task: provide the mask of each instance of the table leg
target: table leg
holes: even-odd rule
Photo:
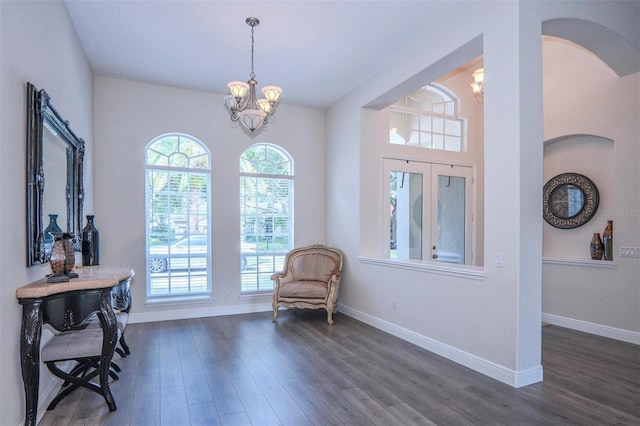
[[[34,300],[23,302],[23,309],[21,331],[20,356],[21,354],[21,367],[24,386],[26,411],[25,412],[25,426],[35,426],[37,422],[37,413],[40,363],[39,354],[43,316],[42,313],[40,300]]]
[[[109,374],[111,362],[117,341],[117,330],[116,317],[112,307],[111,294],[111,289],[102,292],[101,299],[101,312],[100,319],[103,329],[103,342],[100,366],[100,384],[104,393],[104,397],[110,411],[116,411],[116,404],[109,386]]]

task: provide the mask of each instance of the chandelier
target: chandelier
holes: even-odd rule
[[[257,99],[256,94],[256,87],[258,83],[255,78],[254,69],[254,29],[260,22],[257,18],[250,17],[245,20],[251,28],[251,69],[250,78],[246,83],[242,81],[233,81],[227,84],[231,95],[224,97],[225,103],[231,114],[231,120],[234,122],[239,122],[252,133],[263,126],[267,124],[269,117],[275,113],[275,108],[279,100],[282,90],[279,86],[266,86],[261,89],[265,98]]]
[[[484,68],[479,68],[474,71],[472,75],[474,79],[474,83],[471,84],[472,89],[477,100],[481,104],[483,103],[484,87]]]

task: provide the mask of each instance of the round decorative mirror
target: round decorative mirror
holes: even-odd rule
[[[569,229],[578,227],[588,222],[596,212],[599,204],[599,195],[597,187],[590,179],[583,175],[576,173],[563,173],[552,178],[545,184],[543,194],[543,214],[545,221],[556,228]]]

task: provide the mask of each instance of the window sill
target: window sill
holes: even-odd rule
[[[154,298],[146,300],[145,305],[146,307],[155,306],[163,306],[178,305],[200,303],[208,303],[214,300],[214,297],[209,294],[204,295],[189,295],[185,296],[165,297]]]
[[[580,266],[602,268],[612,268],[616,265],[614,261],[593,260],[589,259],[560,258],[556,257],[543,257],[543,264],[553,264],[573,266]]]
[[[485,275],[484,268],[480,266],[464,265],[459,265],[455,266],[430,262],[411,260],[401,260],[378,257],[371,257],[359,256],[358,260],[362,263],[394,268],[428,272],[445,275],[478,280],[484,280]]]

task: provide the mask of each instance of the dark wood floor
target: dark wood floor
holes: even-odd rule
[[[103,398],[82,388],[62,401],[55,410],[47,412],[40,425],[310,425],[640,425],[640,350],[638,346],[552,326],[543,328],[543,361],[545,382],[518,389],[512,388],[343,315],[337,314],[334,326],[327,326],[324,311],[282,311],[278,323],[271,323],[269,313],[264,313],[129,325],[125,332],[133,354],[123,359],[115,358],[122,369],[121,378],[111,384],[118,410],[109,414]]]

